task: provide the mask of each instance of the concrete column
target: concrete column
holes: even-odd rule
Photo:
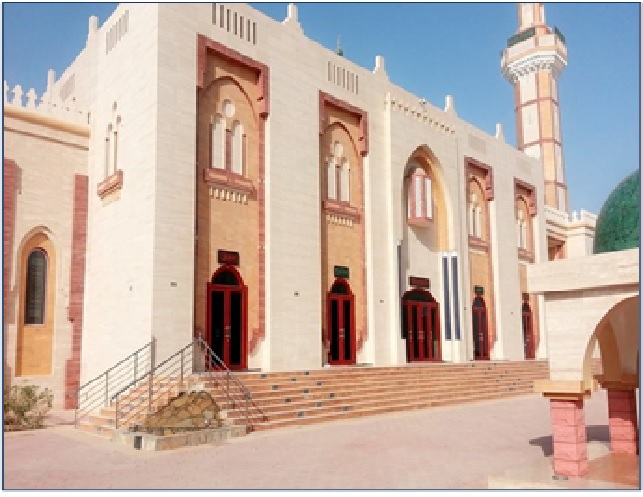
[[[588,475],[587,443],[583,399],[573,400],[550,399],[552,431],[554,454],[554,463],[553,467],[555,475],[561,476],[576,477]]]
[[[610,436],[611,452],[616,453],[638,455],[639,453],[637,413],[636,404],[635,389],[618,389],[612,388],[607,390],[608,396],[609,430]]]

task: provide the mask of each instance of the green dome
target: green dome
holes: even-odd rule
[[[601,209],[596,224],[594,250],[595,254],[629,249],[639,247],[640,243],[640,169],[623,179],[610,194]]]

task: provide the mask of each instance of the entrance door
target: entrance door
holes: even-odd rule
[[[429,292],[420,289],[407,292],[403,298],[402,314],[403,322],[403,334],[407,341],[407,362],[428,361],[441,361],[441,350],[439,308],[437,303]]]
[[[344,365],[356,363],[356,341],[355,324],[354,298],[347,281],[339,279],[336,280],[327,296],[327,326],[329,335],[330,345],[328,356],[328,363],[332,365]]]
[[[490,356],[488,333],[486,304],[481,296],[476,296],[473,302],[472,309],[472,319],[474,350],[474,360],[489,360]]]
[[[207,324],[209,344],[215,354],[232,370],[241,370],[247,367],[246,347],[247,339],[246,329],[247,299],[247,290],[237,270],[233,267],[223,266],[213,276],[211,282],[207,286]]]
[[[531,309],[528,302],[524,302],[522,306],[522,323],[524,347],[524,353],[525,359],[535,359],[535,348],[533,330],[533,318]]]

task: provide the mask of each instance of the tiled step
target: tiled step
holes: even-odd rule
[[[296,390],[283,391],[261,396],[253,393],[252,401],[256,404],[266,408],[276,404],[292,404],[303,401],[321,401],[333,398],[343,398],[357,396],[361,398],[388,392],[408,394],[417,391],[425,391],[429,393],[438,393],[442,391],[451,392],[475,390],[483,386],[489,386],[497,388],[507,384],[520,383],[530,388],[533,386],[533,378],[518,379],[514,378],[505,378],[492,381],[459,384],[455,383],[433,382],[425,382],[413,384],[385,385],[377,384],[357,386],[345,385],[334,385]]]
[[[327,395],[322,397],[305,398],[301,397],[288,402],[276,401],[269,404],[261,403],[261,411],[269,418],[286,409],[291,412],[315,408],[339,405],[357,405],[364,402],[364,399],[375,400],[397,399],[411,398],[419,394],[431,396],[437,398],[468,395],[482,391],[480,387],[455,390],[446,388],[408,390],[404,392],[387,390],[364,392],[353,392],[331,396]],[[513,382],[487,388],[483,391],[498,391],[504,392],[519,391],[530,394],[533,390],[530,382],[517,383]],[[237,411],[229,413],[231,418],[236,418],[243,415]]]
[[[236,375],[251,393],[250,419],[256,430],[260,430],[375,414],[519,395],[533,392],[533,380],[548,377],[548,365],[547,361],[509,362],[504,361],[457,364],[415,364],[397,367],[336,367],[310,371],[263,373],[241,373]],[[155,377],[152,388],[158,398],[153,404],[161,407],[181,390],[204,387],[222,408],[228,410],[227,415],[231,421],[240,424],[246,422],[243,410],[230,410],[219,384],[228,382],[224,375],[204,373],[186,376],[180,389],[179,378]],[[83,420],[80,427],[83,431],[109,437],[113,433],[115,421],[115,406],[109,406]],[[149,384],[143,382],[119,399],[119,411],[124,412],[144,406],[149,390]],[[236,394],[237,384],[231,379],[230,384]]]
[[[473,402],[506,398],[519,395],[524,395],[530,392],[517,392],[510,394],[504,393],[484,394],[480,394],[463,397],[454,397],[446,399],[425,399],[416,401],[393,404],[389,404],[364,407],[359,407],[351,410],[323,413],[313,416],[307,416],[295,418],[283,418],[253,425],[253,431],[261,431],[278,428],[321,423],[329,421],[355,418],[365,416],[369,416],[427,408],[461,404]]]
[[[269,420],[274,420],[288,418],[298,418],[317,415],[326,412],[351,410],[390,404],[403,404],[418,399],[440,401],[455,398],[463,398],[480,395],[493,395],[497,394],[508,395],[514,395],[518,393],[529,393],[533,392],[532,385],[516,383],[508,383],[502,386],[489,386],[457,391],[444,389],[440,391],[425,391],[421,390],[401,392],[385,392],[375,395],[356,395],[349,397],[332,399],[319,402],[275,405],[269,408],[263,407],[264,412]],[[231,419],[239,418],[239,412],[231,413]]]

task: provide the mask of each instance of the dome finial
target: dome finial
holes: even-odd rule
[[[337,37],[336,54],[340,56],[343,56],[343,50],[341,47],[341,35],[338,35]]]

